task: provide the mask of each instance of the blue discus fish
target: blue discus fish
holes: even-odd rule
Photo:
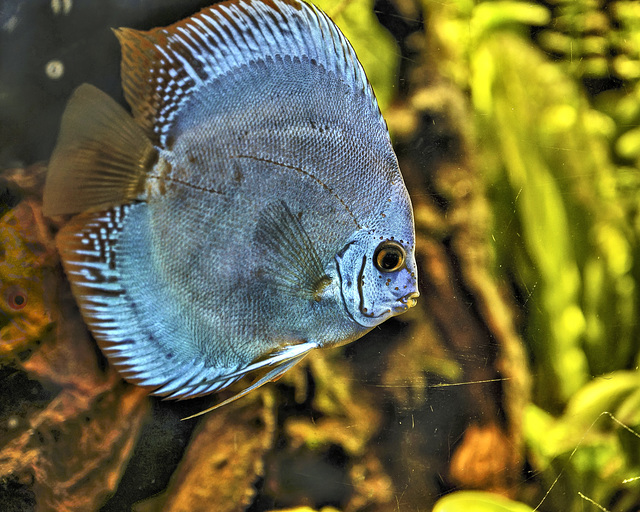
[[[74,92],[64,114],[57,146],[52,156],[44,194],[44,211],[46,215],[77,214],[56,237],[61,257],[84,318],[105,354],[127,380],[151,389],[154,394],[172,398],[187,398],[218,391],[254,371],[260,377],[234,399],[281,375],[313,350],[352,342],[388,318],[412,308],[418,297],[412,208],[387,131],[372,90],[350,43],[325,13],[299,0],[231,0],[215,5],[171,26],[145,31],[115,30],[122,47],[122,83],[133,117],[101,91],[85,83]]]

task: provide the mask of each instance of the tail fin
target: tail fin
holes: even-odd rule
[[[128,113],[110,97],[98,89],[88,84],[82,84],[74,93],[69,101],[63,116],[58,141],[50,161],[43,199],[43,213],[48,216],[79,213],[90,209],[101,210],[131,202],[143,192],[147,172],[157,160],[157,152],[143,131]]]

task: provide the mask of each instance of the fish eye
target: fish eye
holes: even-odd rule
[[[8,290],[7,297],[7,301],[10,308],[16,311],[23,309],[27,303],[27,297],[26,293],[18,287],[13,287]]]
[[[385,241],[378,246],[374,254],[374,263],[377,269],[383,272],[393,272],[399,270],[404,265],[405,259],[405,250],[399,243],[391,241]]]

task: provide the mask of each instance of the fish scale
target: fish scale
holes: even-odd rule
[[[250,374],[258,375],[234,399],[281,375],[313,350],[353,342],[381,322],[412,307],[418,297],[412,208],[384,122],[371,88],[351,46],[329,18],[317,8],[296,0],[232,0],[215,5],[171,26],[141,32],[126,28],[115,31],[123,50],[122,82],[133,117],[100,91],[87,84],[78,87],[67,107],[45,185],[44,210],[47,215],[77,214],[58,235],[57,245],[83,316],[102,349],[125,378],[169,398],[188,398],[217,391]]]

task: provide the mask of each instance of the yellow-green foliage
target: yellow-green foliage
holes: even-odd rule
[[[640,2],[620,1],[604,6],[596,0],[556,0],[544,6],[530,2],[474,2],[460,0],[439,4],[424,0],[423,5],[430,14],[429,30],[436,31],[445,61],[440,64],[442,73],[469,94],[475,120],[478,160],[493,206],[497,271],[512,281],[521,294],[524,313],[523,336],[531,354],[535,404],[530,405],[523,425],[532,463],[541,472],[546,489],[552,489],[539,510],[596,510],[594,502],[608,510],[631,510],[640,494],[640,437],[631,432],[640,428],[640,375],[637,369],[640,342],[638,284],[640,276],[640,127]],[[471,510],[453,499],[435,510]],[[479,510],[521,510],[491,502]],[[609,89],[599,95],[597,87]]]
[[[533,512],[533,509],[524,504],[507,499],[499,495],[485,492],[471,491],[464,491],[451,494],[439,500],[434,507],[433,512],[529,512]]]
[[[527,333],[539,377],[538,397],[542,404],[561,406],[590,376],[626,365],[635,351],[637,292],[632,274],[634,237],[627,226],[616,188],[616,170],[610,159],[607,135],[613,132],[611,119],[590,107],[577,83],[536,48],[512,34],[503,33],[489,39],[474,53],[472,91],[483,138],[479,141],[482,153],[493,152],[486,171],[504,214],[496,218],[497,249],[506,265],[508,261],[520,262],[510,270],[521,286],[530,312]],[[522,266],[530,266],[529,272],[523,273]]]

